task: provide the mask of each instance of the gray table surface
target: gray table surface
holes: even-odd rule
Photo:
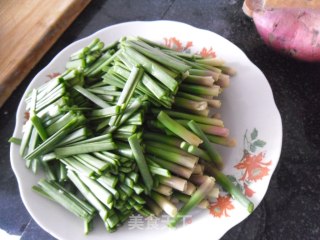
[[[187,23],[199,28],[211,30],[230,40],[244,51],[253,63],[263,71],[271,85],[275,99],[283,120],[283,147],[281,156],[277,169],[272,177],[268,191],[262,202],[248,218],[227,232],[222,239],[242,240],[243,239],[320,239],[320,225],[319,221],[320,211],[320,113],[319,109],[320,103],[320,65],[313,63],[305,63],[293,60],[273,51],[264,45],[256,32],[252,21],[244,15],[241,9],[242,0],[203,0],[199,1],[167,0],[150,1],[144,0],[111,0],[107,1],[93,0],[32,71],[0,110],[1,141],[0,156],[0,228],[10,234],[21,236],[22,240],[54,239],[37,225],[28,213],[21,201],[16,180],[10,165],[8,140],[14,129],[16,109],[24,91],[37,72],[47,65],[52,58],[66,46],[74,41],[89,35],[102,28],[118,23],[137,20],[173,20]]]

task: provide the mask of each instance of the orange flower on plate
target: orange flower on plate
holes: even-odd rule
[[[180,52],[185,51],[192,47],[192,41],[188,41],[185,47],[183,45],[181,41],[174,37],[169,37],[171,38],[164,38],[165,42],[165,46]]]
[[[60,75],[60,73],[55,72],[47,75],[45,76],[49,77],[51,79],[52,79]]]
[[[211,204],[210,209],[210,213],[215,217],[219,217],[219,218],[223,216],[229,217],[228,213],[227,215],[227,210],[235,209],[231,202],[231,197],[228,195],[225,196],[220,196],[217,198],[217,202]]]
[[[251,189],[250,189],[248,185],[244,183],[244,187],[245,195],[249,197],[252,197],[255,192]]]
[[[24,114],[24,118],[26,121],[29,120],[30,116],[30,112],[28,111],[27,110]]]
[[[188,41],[185,47],[184,46],[184,51],[192,47],[193,45],[192,41]]]
[[[215,52],[213,50],[211,46],[210,49],[208,49],[204,47],[204,49],[203,47],[199,54],[203,57],[210,57],[215,58],[216,56]]]
[[[242,169],[245,171],[243,175],[243,176],[239,179],[243,181],[245,180],[252,181],[256,181],[261,179],[265,176],[267,176],[269,172],[269,168],[268,167],[271,163],[271,161],[270,161],[266,163],[263,162],[265,154],[261,152],[258,155],[246,154],[242,160],[241,161],[241,162],[234,166],[238,169]]]

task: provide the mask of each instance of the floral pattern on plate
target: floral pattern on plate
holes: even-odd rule
[[[268,176],[270,169],[267,167],[273,164],[271,160],[266,162],[265,159],[266,152],[258,150],[261,149],[266,145],[266,142],[258,138],[258,131],[255,127],[249,136],[248,129],[244,135],[244,146],[243,155],[239,163],[233,167],[240,171],[240,175],[241,177],[237,179],[234,175],[228,175],[229,179],[238,187],[239,187],[246,196],[250,198],[255,194],[255,191],[249,186],[254,182],[261,180],[266,176]],[[220,195],[215,202],[211,204],[210,209],[210,213],[215,217],[223,217],[221,216],[229,217],[227,210],[231,210],[235,208],[232,203],[231,195],[226,193],[227,192],[222,191]]]

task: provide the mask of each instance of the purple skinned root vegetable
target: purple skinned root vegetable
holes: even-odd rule
[[[283,52],[297,59],[313,62],[316,61],[320,61],[320,10],[283,9],[273,9],[275,10],[255,11],[252,16],[258,32],[261,36],[266,44],[278,51]]]

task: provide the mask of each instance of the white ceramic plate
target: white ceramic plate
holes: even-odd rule
[[[264,75],[246,56],[238,47],[222,37],[212,32],[196,28],[183,23],[168,21],[157,21],[153,22],[132,22],[119,24],[105,28],[88,37],[73,43],[60,52],[31,82],[26,92],[48,80],[48,75],[58,72],[62,72],[70,54],[85,46],[97,37],[108,44],[124,36],[140,36],[184,50],[206,54],[210,54],[212,49],[218,57],[224,59],[229,65],[237,70],[237,75],[232,78],[231,86],[222,94],[223,107],[221,111],[225,124],[231,131],[231,135],[237,139],[238,143],[235,148],[220,148],[226,165],[223,171],[244,188],[246,193],[256,206],[261,202],[267,190],[271,176],[279,160],[282,142],[282,125],[280,115],[274,101],[271,89]],[[165,225],[167,218],[163,217],[156,219],[144,219],[135,216],[129,219],[128,223],[112,234],[106,232],[102,224],[98,220],[94,230],[87,236],[83,236],[83,222],[56,204],[41,197],[32,191],[31,187],[36,184],[41,176],[32,174],[25,166],[24,162],[19,155],[18,146],[11,144],[11,164],[17,178],[22,199],[29,212],[38,224],[53,236],[59,239],[95,240],[104,239],[120,240],[135,239],[145,240],[150,239],[196,239],[200,236],[210,236],[210,239],[218,239],[230,229],[249,215],[243,207],[224,193],[212,205],[210,210],[195,210],[190,217],[185,220],[183,226],[174,230],[168,229]],[[17,113],[16,126],[13,136],[20,137],[24,119],[25,105],[22,98]]]

